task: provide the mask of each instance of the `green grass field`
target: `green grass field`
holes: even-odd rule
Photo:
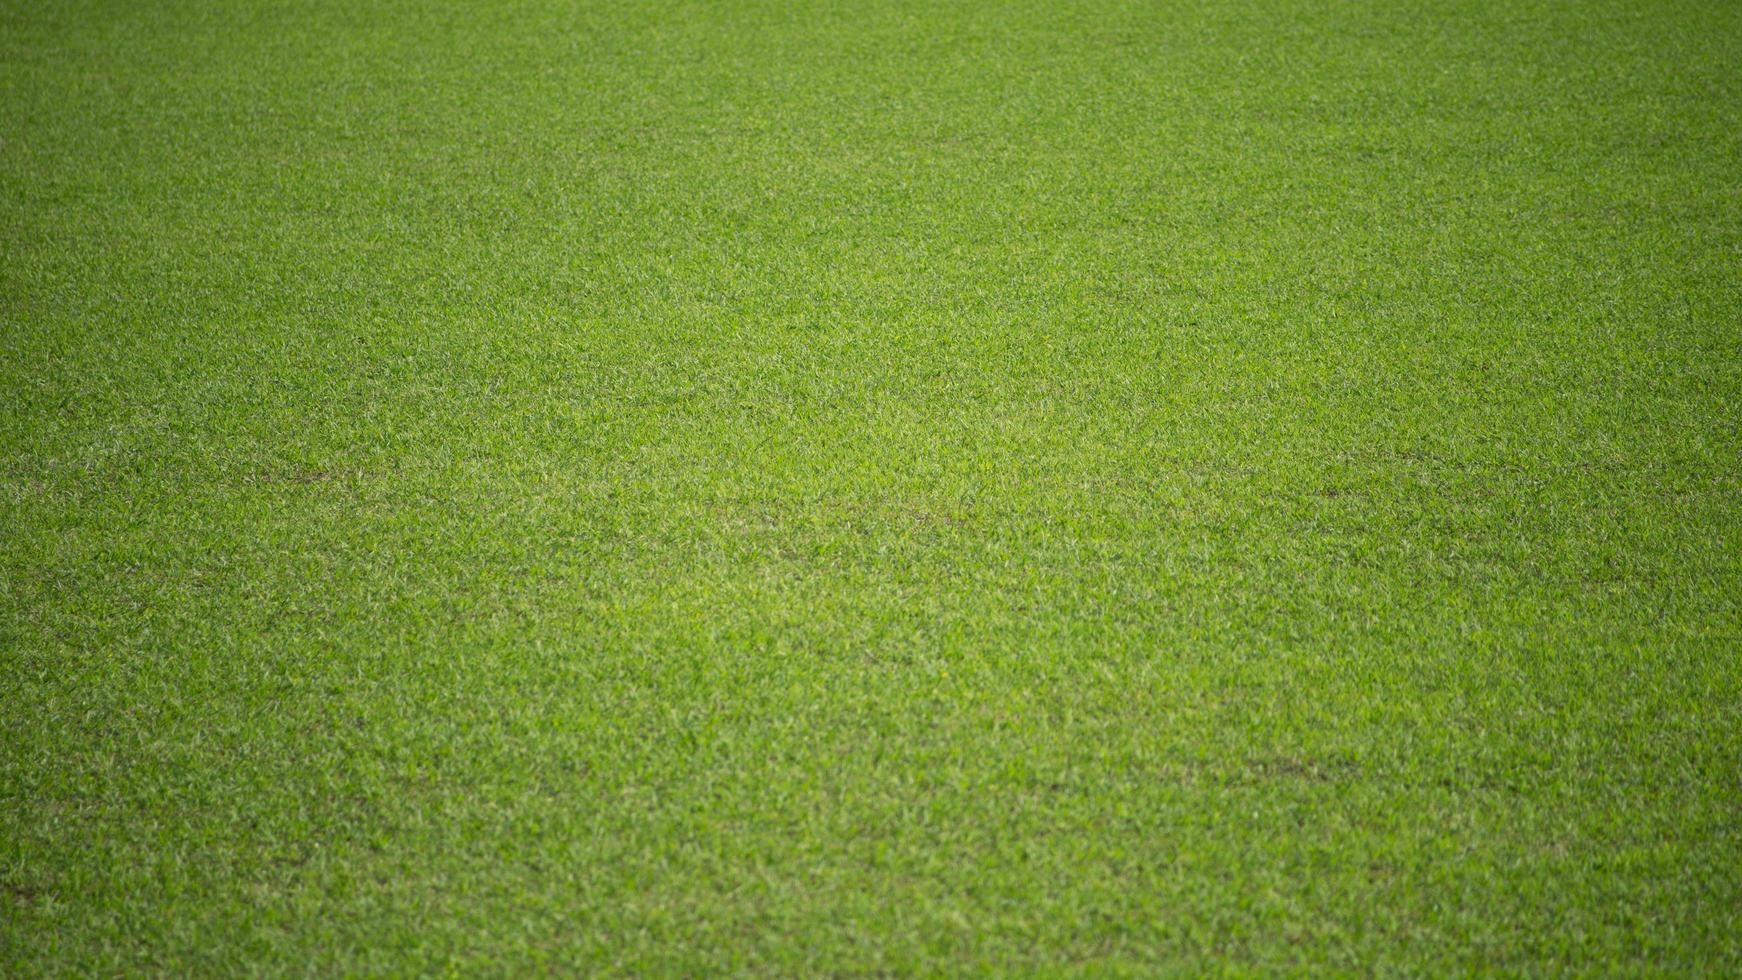
[[[1739,973],[1742,953],[1742,4],[1727,1],[792,4],[0,2],[0,973],[1148,974],[1165,971]]]

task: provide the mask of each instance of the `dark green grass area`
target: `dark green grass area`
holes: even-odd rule
[[[1115,4],[1,3],[0,44],[0,973],[130,972],[1149,973],[1165,969],[1737,973],[1742,959],[1742,5],[1723,2],[1271,2]]]

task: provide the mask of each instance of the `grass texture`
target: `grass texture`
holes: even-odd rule
[[[1722,2],[1239,0],[1223,3],[0,2],[0,973],[1150,974],[1169,971],[1742,972],[1742,4]]]

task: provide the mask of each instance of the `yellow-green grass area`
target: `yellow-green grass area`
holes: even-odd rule
[[[1738,974],[1742,949],[1742,3],[1517,0],[933,3],[228,2],[0,2],[0,974],[1132,974],[1271,971]]]

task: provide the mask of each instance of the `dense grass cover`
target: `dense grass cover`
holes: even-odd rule
[[[902,4],[5,3],[0,47],[0,973],[144,971],[1143,972],[1170,967],[1742,971],[1742,4],[1705,2],[1342,2]]]

